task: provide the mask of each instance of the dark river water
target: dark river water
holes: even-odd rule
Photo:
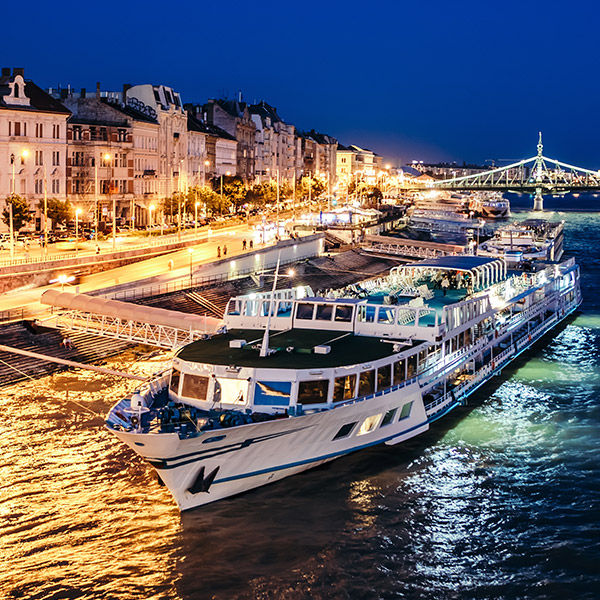
[[[401,446],[371,449],[250,493],[180,515],[165,488],[159,486],[151,469],[103,429],[103,413],[131,387],[129,382],[85,372],[66,373],[1,390],[0,405],[0,598],[55,599],[353,599],[585,599],[600,598],[600,351],[600,214],[591,211],[600,197],[570,199],[576,210],[561,212],[552,209],[569,204],[568,199],[547,199],[545,219],[566,219],[566,250],[581,264],[584,302],[581,312],[476,395],[469,405],[436,424],[429,433]],[[146,374],[160,369],[160,358],[132,352],[110,362],[115,367]],[[529,197],[512,198],[516,219],[528,216]]]

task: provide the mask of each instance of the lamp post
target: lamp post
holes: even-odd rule
[[[209,166],[210,166],[210,162],[209,160],[205,160],[204,163],[205,168],[203,171],[203,187],[206,186],[206,172]]]
[[[13,213],[13,207],[12,198],[15,194],[15,165],[17,157],[12,153],[10,157],[12,166],[12,185],[11,200],[8,204],[9,212],[9,224],[10,246],[10,253],[11,259],[14,258],[14,236]],[[24,162],[24,160],[29,154],[27,149],[23,149],[17,156],[21,158],[22,162]]]
[[[198,231],[198,208],[200,203],[197,200],[195,203],[195,217],[194,226],[195,232],[194,230],[195,236],[197,239]]]
[[[193,253],[194,251],[192,247],[188,248],[188,251],[190,259],[190,288],[192,285],[193,263]]]
[[[148,226],[149,240],[151,244],[151,239],[152,231],[151,233],[152,225],[152,212],[155,208],[155,204],[151,204],[148,208],[149,214],[149,224]]]
[[[277,181],[276,179],[277,187],[276,203],[277,231],[277,238],[279,238],[279,212],[280,190],[280,172],[278,167],[277,172]]]
[[[43,167],[44,179],[44,233],[43,231],[44,237],[44,257],[48,256],[47,255],[48,248],[47,244],[48,242],[47,236],[48,232],[47,227],[47,184],[46,167],[44,163]]]
[[[111,154],[105,154],[105,159],[109,164],[109,188],[108,186],[109,199],[112,195],[112,247],[113,253],[116,249],[116,196],[112,194],[112,179],[113,174],[112,170],[113,164]]]
[[[75,242],[76,256],[78,253],[78,231],[79,215],[81,214],[82,210],[81,208],[77,208],[75,212],[75,238],[76,238]]]

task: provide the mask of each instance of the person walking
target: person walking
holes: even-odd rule
[[[227,247],[228,246],[224,245],[223,250],[223,256],[226,257],[227,255]]]
[[[443,296],[446,296],[447,291],[450,285],[450,284],[449,280],[447,276],[443,276],[445,277],[442,280],[441,285],[443,293]]]
[[[247,242],[245,238],[242,243],[243,250],[246,250],[247,244]]]
[[[251,239],[249,243],[249,249],[253,249],[253,240]]]
[[[217,248],[217,258],[220,258],[221,256],[221,249],[219,245]]]

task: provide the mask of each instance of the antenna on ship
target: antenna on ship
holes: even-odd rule
[[[271,293],[269,305],[267,322],[265,332],[263,336],[260,353],[260,357],[264,357],[268,356],[269,332],[271,318],[274,308],[274,294],[276,289],[277,281],[279,273],[281,250],[278,254],[277,264],[275,272],[275,276]]]

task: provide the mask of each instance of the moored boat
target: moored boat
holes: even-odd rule
[[[228,332],[189,344],[177,352],[171,369],[110,409],[106,422],[108,429],[155,468],[182,511],[267,484],[375,444],[395,445],[428,430],[431,424],[465,402],[466,398],[580,305],[579,269],[572,259],[559,264],[538,265],[533,273],[509,271],[503,259],[467,256],[449,256],[393,268],[388,277],[358,285],[364,293],[346,297],[318,297],[305,287],[231,298],[224,317]]]

